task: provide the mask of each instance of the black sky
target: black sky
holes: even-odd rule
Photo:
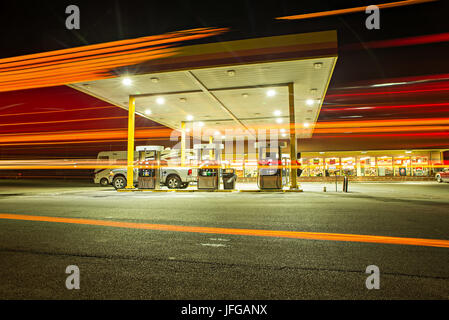
[[[179,30],[202,27],[229,27],[231,31],[219,37],[202,40],[209,42],[336,29],[339,37],[339,59],[331,86],[338,86],[357,81],[449,72],[449,45],[445,43],[396,48],[349,51],[343,50],[346,44],[449,32],[449,25],[447,15],[449,11],[449,1],[445,0],[417,5],[381,10],[381,30],[366,30],[365,25],[366,13],[359,13],[297,21],[279,21],[274,18],[281,16],[330,10],[381,3],[391,1],[381,0],[372,2],[364,1],[308,1],[266,0],[214,1],[186,0],[172,1],[112,0],[68,1],[64,0],[26,1],[15,0],[6,2],[2,1],[0,5],[0,29],[1,47],[0,58],[98,43],[164,33]],[[81,12],[81,30],[72,31],[65,28],[65,8],[71,4],[79,5]]]

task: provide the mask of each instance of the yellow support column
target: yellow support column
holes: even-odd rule
[[[184,121],[182,121],[181,124],[181,165],[182,167],[185,166],[186,158],[186,150],[185,152],[186,145],[186,125]]]
[[[128,126],[128,136],[127,159],[127,184],[126,189],[134,189],[134,153],[135,123],[135,98],[131,96],[129,98],[129,103]]]
[[[289,104],[289,115],[290,137],[290,158],[291,162],[290,167],[290,189],[298,189],[297,182],[297,149],[296,126],[295,112],[294,99],[294,86],[293,82],[288,84]]]
[[[210,161],[214,160],[214,150],[210,149],[212,150],[209,150],[209,157]],[[213,138],[213,136],[210,136],[209,139],[209,144],[213,144],[214,143]]]

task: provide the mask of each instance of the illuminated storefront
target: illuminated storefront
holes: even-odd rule
[[[302,177],[310,177],[337,176],[341,175],[363,177],[427,177],[432,176],[443,168],[443,152],[448,150],[387,150],[379,151],[351,151],[345,152],[341,151],[331,152],[303,152],[301,161],[303,172]]]

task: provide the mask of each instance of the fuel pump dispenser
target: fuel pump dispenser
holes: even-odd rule
[[[165,148],[162,146],[143,146],[141,147],[137,147],[136,150],[139,154],[138,159],[138,163],[139,167],[138,172],[138,189],[160,189],[160,163],[161,153]]]
[[[266,143],[264,144],[257,145],[258,155],[258,168],[257,172],[258,174],[257,178],[258,186],[260,190],[282,190],[283,186],[283,176],[282,155],[281,150],[281,146],[278,144],[274,144]]]
[[[194,148],[196,155],[198,165],[197,188],[200,190],[215,190],[219,189],[219,181],[221,166],[221,153],[224,148],[224,144],[195,144]]]

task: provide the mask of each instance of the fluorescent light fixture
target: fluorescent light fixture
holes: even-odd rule
[[[199,127],[203,127],[205,125],[204,122],[198,122],[197,124]]]
[[[132,81],[129,77],[125,77],[122,81],[122,84],[126,86],[130,86],[132,85]]]
[[[214,135],[217,136],[221,134],[219,131],[215,131]]]
[[[226,136],[222,136],[221,139],[226,139]]]
[[[281,133],[285,133],[286,131],[286,129],[280,129],[280,130]]]
[[[187,115],[186,119],[188,120],[186,121],[191,121],[195,118],[191,115]]]
[[[405,153],[410,154],[413,152],[409,150],[410,151],[406,151]]]
[[[145,112],[146,115],[151,115],[152,113],[153,112],[149,109],[146,109]]]
[[[282,137],[286,138],[284,137],[287,137],[287,134],[283,133],[282,136]]]
[[[267,91],[267,96],[270,97],[274,97],[276,95],[276,91],[272,89],[271,89]]]
[[[277,124],[278,122],[279,124],[283,122],[283,119],[281,118],[277,118],[276,120]]]
[[[165,99],[162,97],[158,97],[156,100],[156,101],[159,105],[163,105],[165,103]]]
[[[276,116],[279,116],[283,113],[279,110],[276,110],[276,112],[275,110],[273,114]]]

